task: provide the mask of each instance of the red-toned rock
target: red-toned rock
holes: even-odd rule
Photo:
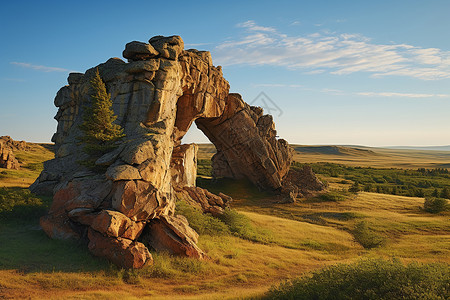
[[[123,214],[119,212],[110,210],[103,210],[94,217],[90,225],[92,229],[112,237],[120,237],[132,240],[134,240],[139,237],[143,229],[144,229],[145,223],[141,222],[135,222],[130,219]]]
[[[196,244],[198,241],[198,234],[191,228],[189,226],[188,222],[185,217],[179,215],[177,216],[163,216],[158,219],[154,219],[147,224],[148,229],[146,233],[143,235],[142,240],[154,249],[158,251],[166,251],[172,254],[203,259],[206,255]]]
[[[71,221],[65,213],[58,213],[56,214],[50,214],[45,216],[40,219],[40,226],[48,236],[54,239],[64,240],[71,239],[78,240],[81,236],[79,230],[82,228],[77,228],[75,224]]]
[[[125,269],[137,268],[141,268],[146,265],[152,264],[153,260],[151,255],[145,245],[139,242],[124,238],[119,237],[115,238],[103,235],[89,227],[88,234],[89,243],[88,248],[94,255],[106,258],[113,263]]]

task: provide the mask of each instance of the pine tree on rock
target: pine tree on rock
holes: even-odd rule
[[[111,95],[107,93],[105,84],[100,76],[98,68],[97,67],[95,75],[90,81],[92,91],[90,104],[84,107],[85,111],[83,117],[83,122],[79,127],[84,134],[79,139],[84,146],[83,151],[89,155],[89,159],[85,161],[80,162],[81,164],[96,170],[95,161],[104,154],[110,151],[116,147],[115,143],[125,136],[123,133],[123,128],[119,125],[113,123],[117,118],[112,109]]]

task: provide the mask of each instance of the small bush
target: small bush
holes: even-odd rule
[[[369,228],[369,227],[366,221],[361,221],[356,224],[354,229],[352,233],[356,241],[364,247],[364,248],[369,249],[374,248],[380,246],[384,243],[384,238],[379,235]]]
[[[449,299],[450,295],[449,287],[450,283],[450,267],[446,264],[427,264],[413,263],[406,266],[397,260],[389,260],[374,259],[370,260],[363,260],[350,264],[340,264],[325,268],[304,277],[284,282],[270,290],[263,299],[343,299],[377,299],[384,300],[407,299],[427,299],[432,300]]]
[[[190,226],[200,234],[218,235],[226,234],[230,232],[228,226],[220,220],[216,218],[209,214],[205,214],[197,209],[189,205],[183,201],[178,201],[176,204],[176,213],[185,216],[188,221]]]
[[[360,186],[358,182],[354,182],[354,184],[350,187],[348,191],[352,193],[356,193],[355,194],[361,191],[361,190]]]
[[[270,243],[272,239],[270,232],[258,229],[253,226],[250,219],[244,215],[239,213],[234,210],[229,209],[225,209],[224,213],[219,216],[220,220],[226,224],[231,232],[237,236],[241,238],[257,242]]]
[[[347,196],[345,192],[341,192],[336,190],[333,190],[319,196],[319,198],[320,200],[326,202],[330,201],[335,202],[343,201],[347,199]]]
[[[443,198],[429,197],[427,197],[424,202],[424,210],[430,213],[439,213],[444,211],[448,209],[449,205],[448,204],[448,200]]]
[[[20,188],[0,188],[0,219],[10,218],[27,220],[32,218],[39,217],[45,213],[48,204],[47,202],[31,193],[28,189]]]

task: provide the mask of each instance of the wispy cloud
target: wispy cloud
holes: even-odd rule
[[[254,31],[271,32],[276,32],[276,29],[272,27],[270,27],[258,26],[254,21],[250,20],[245,22],[237,24],[237,27],[245,28],[250,31]]]
[[[186,49],[190,47],[196,47],[208,45],[211,43],[186,43],[185,45],[184,43],[185,49]]]
[[[359,92],[355,94],[360,96],[377,97],[392,97],[413,98],[450,98],[450,94],[437,94],[417,93],[408,93],[388,92]]]
[[[304,85],[296,84],[274,83],[253,83],[252,86],[255,87],[283,88],[295,88],[307,91],[313,91],[313,92],[329,94],[334,95],[355,96],[372,97],[395,98],[450,98],[450,94],[419,93],[397,92],[373,92],[359,91],[361,92],[348,91],[332,88],[327,88],[317,89],[305,87]]]
[[[20,62],[10,62],[10,64],[16,65],[22,67],[31,69],[39,71],[48,72],[73,72],[73,71],[68,69],[56,67],[52,67],[40,65],[36,65],[28,63]]]
[[[365,72],[374,77],[395,76],[406,76],[426,80],[434,80],[446,78],[450,78],[450,52],[435,48],[423,48],[405,44],[380,44],[374,43],[367,37],[357,34],[340,34],[324,31],[312,33],[308,35],[301,35],[293,36],[278,32],[275,28],[260,26],[253,21],[249,21],[236,25],[245,30],[239,39],[225,41],[214,49],[215,61],[223,65],[269,65],[282,66],[292,69],[300,69],[311,74],[327,72],[331,74],[342,75],[358,72]]]
[[[251,84],[255,87],[273,87],[290,88],[301,88],[305,87],[303,85],[295,84],[286,84],[268,83],[260,83],[258,84]]]

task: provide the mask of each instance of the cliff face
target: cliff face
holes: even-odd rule
[[[181,140],[194,121],[216,147],[218,152],[213,159],[214,175],[238,178],[246,177],[262,189],[282,190],[283,180],[289,169],[292,153],[286,141],[277,138],[272,116],[264,115],[262,109],[247,105],[238,94],[229,94],[229,83],[223,78],[221,67],[213,67],[210,52],[184,49],[184,43],[179,36],[164,37],[158,36],[150,39],[149,43],[133,42],[127,44],[123,54],[127,62],[115,57],[83,73],[70,73],[68,80],[69,85],[60,89],[55,99],[58,112],[55,118],[58,122],[57,132],[53,136],[56,151],[55,159],[46,162],[42,173],[30,188],[33,192],[52,194],[54,200],[48,215],[42,218],[41,225],[48,235],[54,238],[89,238],[89,248],[94,254],[106,257],[118,265],[137,268],[151,261],[151,257],[145,245],[137,241],[143,232],[149,245],[156,249],[200,258],[205,255],[196,245],[197,236],[182,216],[174,216],[175,198],[181,197],[206,212],[220,213],[230,199],[225,195],[217,196],[195,186],[196,162],[196,145],[181,145]],[[116,123],[121,124],[126,135],[116,149],[99,158],[95,164],[107,166],[106,174],[94,174],[77,163],[86,157],[78,141],[84,108],[90,101],[90,82],[96,67],[99,71],[113,102],[113,110],[118,117]]]

